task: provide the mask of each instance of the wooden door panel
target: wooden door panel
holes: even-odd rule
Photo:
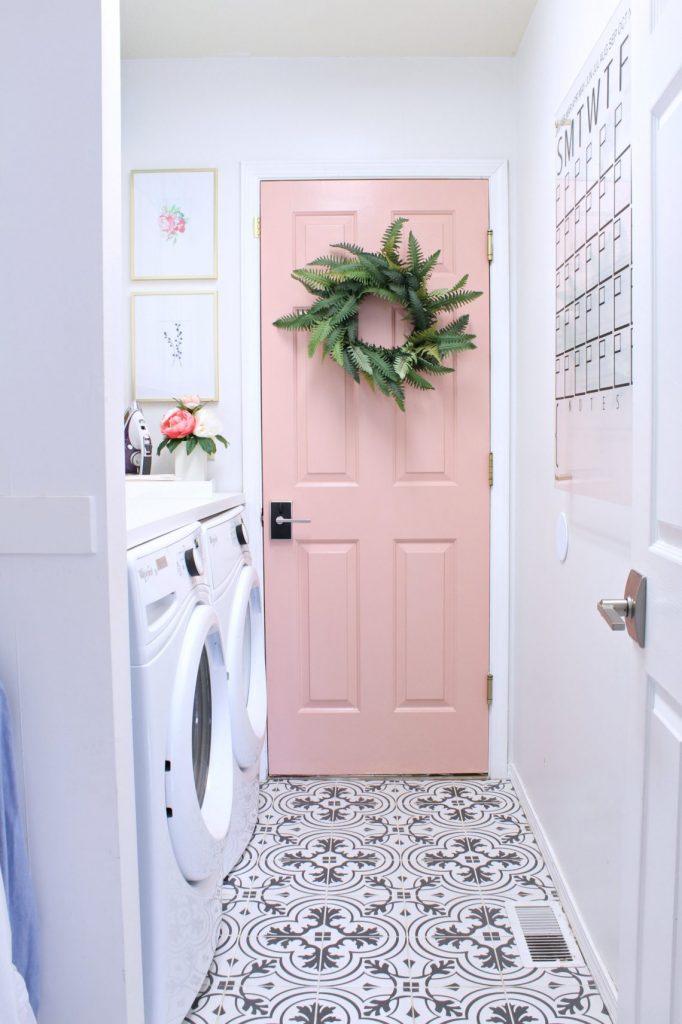
[[[408,483],[412,486],[435,482],[452,483],[456,482],[456,439],[455,424],[457,379],[454,374],[438,382],[437,392],[416,392],[410,395],[410,417],[406,416],[396,409],[394,418],[396,437],[396,483]]]
[[[486,253],[487,181],[319,181],[264,183],[262,191],[262,349],[264,493],[267,523],[270,500],[292,500],[294,515],[313,520],[293,527],[292,541],[265,540],[265,604],[270,709],[269,748],[272,773],[475,772],[487,769],[488,557],[489,338]],[[443,251],[429,284],[434,288],[451,285],[466,272],[485,296],[470,308],[478,348],[457,358],[455,374],[435,380],[434,393],[409,392],[404,415],[388,398],[350,380],[337,365],[307,358],[307,334],[290,335],[270,326],[281,314],[310,304],[310,295],[290,277],[292,270],[329,251],[331,243],[348,240],[376,250],[387,224],[399,214],[408,217],[426,255],[438,247]],[[401,310],[368,298],[360,310],[360,336],[377,344],[400,345],[406,329]]]
[[[395,620],[397,708],[434,708],[454,710],[456,667],[453,630],[449,627],[454,620],[456,581],[454,541],[398,541],[395,545]]]
[[[308,336],[296,331],[293,342],[293,350],[295,354],[296,409],[297,484],[357,483],[357,388],[347,375],[336,372],[338,368],[329,361],[311,360],[308,355]]]
[[[420,243],[423,252],[426,256],[440,249],[440,257],[434,269],[434,275],[447,274],[451,279],[455,272],[455,240],[457,236],[456,215],[453,210],[438,210],[400,209],[391,212],[391,219],[398,217],[407,217],[409,226]],[[402,255],[406,254],[407,244],[403,238]]]
[[[333,254],[332,244],[340,242],[353,243],[356,239],[356,219],[353,213],[348,213],[320,210],[308,212],[294,213],[294,267],[300,267],[320,256]],[[307,295],[302,290],[301,295]]]
[[[317,707],[357,709],[358,691],[358,612],[357,545],[352,542],[315,542],[298,544],[300,593],[301,651],[302,688],[305,697],[300,707],[309,709]]]

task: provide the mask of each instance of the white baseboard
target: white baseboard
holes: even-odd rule
[[[532,828],[555,884],[564,910],[577,939],[586,963],[592,974],[612,1019],[617,1021],[617,988],[597,950],[552,846],[547,837],[522,780],[515,766],[509,765],[509,775]]]

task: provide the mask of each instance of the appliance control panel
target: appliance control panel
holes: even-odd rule
[[[147,651],[149,642],[155,642],[183,605],[185,599],[197,585],[204,582],[201,533],[194,527],[175,531],[155,541],[146,543],[130,550],[128,556],[129,595],[130,603],[131,656],[134,660],[142,655],[136,652]]]
[[[247,542],[245,529],[241,516],[241,509],[229,515],[207,523],[206,536],[208,543],[208,557],[210,561],[210,574],[213,587],[221,587],[228,579],[232,577],[241,563],[244,559],[244,546]]]
[[[155,601],[168,594],[177,592],[179,596],[191,587],[204,573],[204,562],[200,535],[195,532],[168,546],[150,550],[140,555],[132,562],[131,584],[139,595],[143,606]]]

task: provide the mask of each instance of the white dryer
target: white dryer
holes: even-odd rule
[[[201,522],[205,549],[207,553],[211,599],[219,620],[225,649],[233,749],[235,761],[233,811],[224,860],[224,873],[228,873],[245,849],[257,822],[259,771],[266,733],[267,705],[262,602],[259,578],[251,559],[243,517],[244,507],[240,506]]]
[[[178,1024],[184,1019],[208,971],[215,946],[224,855],[233,810],[234,768],[223,640],[215,608],[211,605],[204,567],[199,525],[195,524],[129,550],[128,563],[133,723],[145,1008],[145,1024]]]

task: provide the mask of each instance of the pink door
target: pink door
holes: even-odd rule
[[[346,181],[264,182],[261,195],[262,351],[266,644],[269,699],[269,755],[272,774],[462,773],[487,771],[489,587],[489,325],[487,256],[488,185],[482,180]],[[409,392],[404,414],[390,399],[352,381],[336,364],[307,356],[307,333],[291,334],[271,326],[276,318],[310,304],[311,296],[289,274],[329,250],[330,243],[348,241],[376,250],[389,221],[404,215],[427,255],[440,248],[442,256],[429,282],[432,288],[451,286],[466,272],[470,287],[485,294],[468,308],[478,348],[457,355],[455,374],[433,379],[435,392]],[[402,319],[392,307],[370,298],[360,310],[360,336],[385,346],[401,336]],[[270,502],[291,500],[293,517],[309,518],[312,523],[292,526],[292,540],[270,540]]]

